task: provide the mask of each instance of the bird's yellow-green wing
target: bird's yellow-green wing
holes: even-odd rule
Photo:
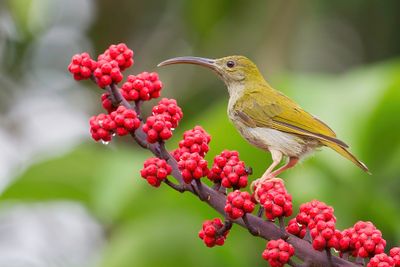
[[[342,147],[348,147],[345,143],[337,139],[335,133],[324,123],[305,111],[289,98],[279,92],[269,88],[264,91],[247,91],[235,104],[234,109],[244,124],[250,127],[266,127],[275,129],[281,131],[314,138],[335,143]]]

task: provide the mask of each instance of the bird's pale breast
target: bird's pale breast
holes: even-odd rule
[[[270,128],[266,128],[258,127],[252,128],[247,126],[243,124],[238,120],[231,120],[236,127],[240,133],[248,142],[257,147],[266,150],[272,150],[270,149],[281,151],[284,155],[292,157],[298,157],[300,158],[312,152],[321,145],[317,140],[311,139],[306,139],[299,136],[283,132]]]

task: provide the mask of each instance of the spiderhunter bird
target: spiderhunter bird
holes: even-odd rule
[[[268,84],[254,63],[244,56],[229,56],[217,59],[212,59],[196,57],[177,57],[163,61],[157,66],[163,66],[182,63],[199,65],[211,69],[223,80],[229,92],[228,117],[244,139],[254,146],[271,153],[272,157],[272,163],[266,170],[257,183],[277,176],[284,171],[296,165],[299,160],[312,152],[318,147],[327,146],[352,162],[364,171],[369,172],[367,166],[356,158],[348,149],[348,145],[337,138],[335,132],[326,124],[301,108],[298,104]],[[284,155],[289,159],[286,165],[276,169]]]

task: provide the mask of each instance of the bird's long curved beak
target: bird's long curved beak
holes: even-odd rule
[[[168,59],[162,62],[157,65],[159,67],[174,64],[193,64],[202,66],[215,70],[217,70],[217,66],[215,60],[206,58],[198,57],[184,56],[186,57],[179,57]]]

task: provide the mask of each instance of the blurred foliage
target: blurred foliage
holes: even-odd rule
[[[26,81],[44,78],[36,73],[30,78],[28,69],[42,68],[46,78],[55,65],[37,65],[34,53],[42,38],[53,26],[79,28],[85,38],[71,34],[68,40],[55,38],[63,53],[57,67],[63,71],[57,82],[70,91],[59,89],[58,96],[66,101],[65,106],[83,112],[74,114],[84,120],[99,110],[97,89],[86,90],[71,82],[64,70],[71,55],[84,49],[100,52],[111,43],[122,41],[134,49],[136,64],[133,71],[154,70],[157,63],[166,58],[181,55],[217,57],[233,54],[245,54],[254,60],[274,87],[281,90],[306,109],[328,123],[346,143],[351,144],[351,150],[369,166],[373,175],[369,176],[326,147],[283,175],[296,206],[316,198],[333,206],[341,229],[351,226],[358,220],[371,220],[381,229],[390,246],[400,245],[400,125],[398,117],[400,113],[400,68],[399,1],[252,1],[166,1],[75,1],[76,7],[68,6],[77,19],[72,21],[54,14],[65,15],[64,11],[51,9],[64,1],[10,0],[0,4],[2,14],[12,17],[17,37],[0,39],[0,85],[2,89],[0,101],[1,117],[11,121],[0,125],[17,137],[19,121],[9,115],[13,107],[9,102],[21,98],[21,93],[35,95],[39,90],[31,91]],[[133,144],[129,138],[122,138],[106,146],[92,143],[87,132],[84,140],[74,137],[79,144],[43,160],[29,159],[27,170],[20,172],[0,196],[4,203],[68,200],[81,203],[104,227],[108,239],[99,266],[262,266],[267,264],[258,256],[263,249],[265,242],[250,235],[239,227],[234,227],[224,247],[207,249],[196,236],[204,220],[218,215],[190,194],[179,194],[164,186],[154,190],[138,175],[143,162],[150,154]],[[251,179],[258,177],[270,162],[270,155],[251,146],[242,139],[226,117],[227,94],[221,81],[208,71],[191,66],[175,66],[157,70],[165,84],[164,96],[177,98],[184,111],[184,118],[167,148],[173,150],[185,130],[201,124],[212,136],[211,149],[207,156],[209,161],[223,149],[238,149],[242,159],[255,170]],[[13,86],[8,86],[13,75],[19,77]],[[45,84],[39,88],[52,90],[54,85]],[[77,11],[90,9],[86,17]],[[57,127],[79,127],[56,123]],[[80,19],[87,19],[79,25],[72,24]],[[6,31],[0,31],[0,37],[7,36]],[[57,52],[47,56],[54,59]],[[149,113],[150,103],[144,110]]]

